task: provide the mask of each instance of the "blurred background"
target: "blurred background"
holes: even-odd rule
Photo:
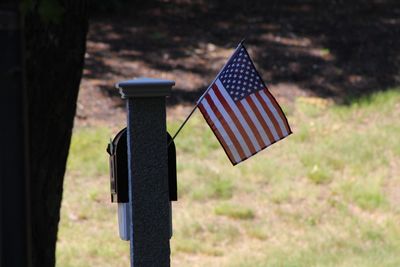
[[[145,1],[101,0],[92,5],[86,48],[84,74],[81,82],[65,181],[57,246],[57,266],[129,266],[129,243],[118,239],[117,207],[110,202],[107,143],[126,123],[124,104],[114,86],[117,81],[143,76],[175,80],[176,85],[167,101],[168,129],[172,135],[189,113],[196,101],[221,68],[241,39],[246,38],[245,44],[265,82],[285,111],[294,134],[237,166],[233,167],[200,113],[196,112],[176,140],[178,172],[178,201],[173,204],[174,235],[171,240],[172,266],[375,266],[400,266],[400,256],[400,3],[394,0],[344,1],[297,1],[159,0]]]

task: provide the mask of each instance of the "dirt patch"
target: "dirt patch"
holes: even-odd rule
[[[279,101],[290,103],[298,96],[315,96],[331,98],[340,102],[400,84],[400,6],[398,1],[330,1],[326,4],[319,1],[303,1],[296,3],[292,1],[255,1],[251,5],[243,1],[184,1],[174,0],[170,1],[154,1],[152,5],[139,9],[134,5],[128,5],[115,14],[103,14],[92,19],[87,43],[86,64],[78,102],[77,124],[110,123],[123,119],[123,105],[114,86],[117,81],[144,76],[176,80],[176,84],[172,95],[167,101],[170,116],[184,116],[218,72],[240,40],[245,37],[247,47],[265,81]]]

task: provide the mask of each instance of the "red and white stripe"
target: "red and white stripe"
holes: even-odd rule
[[[224,148],[229,158],[234,165],[250,157],[270,145],[278,141],[291,134],[291,130],[283,113],[277,102],[269,92],[267,88],[256,92],[235,103],[218,78],[211,86],[204,97],[198,105],[200,110],[213,131]]]

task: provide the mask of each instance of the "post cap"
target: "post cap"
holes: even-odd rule
[[[172,86],[175,86],[175,82],[176,81],[141,77],[143,78],[138,78],[130,80],[122,81],[116,84],[116,88],[119,89],[122,98],[124,99],[132,97],[150,97],[165,96],[170,95]]]

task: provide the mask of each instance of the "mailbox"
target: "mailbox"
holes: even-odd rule
[[[117,134],[113,140],[111,140],[106,149],[109,155],[110,177],[111,202],[118,203],[118,211],[119,233],[122,240],[129,240],[130,223],[129,208],[128,204],[129,200],[129,188],[128,167],[127,144],[127,130],[125,127]],[[176,162],[176,152],[175,145],[169,133],[167,131],[168,157],[168,175],[169,197],[169,201],[177,201],[177,185]],[[171,235],[172,237],[172,211],[170,211],[170,215]]]
[[[107,151],[110,156],[109,160],[110,168],[110,178],[111,200],[114,203],[125,203],[129,202],[128,183],[128,168],[127,145],[127,136],[126,127],[117,134],[113,140],[111,140],[107,147]],[[176,150],[175,145],[169,133],[167,133],[168,155],[168,175],[169,195],[170,201],[177,201],[177,184],[176,161]]]
[[[110,167],[110,178],[111,200],[113,202],[121,203],[125,203],[129,202],[128,189],[128,168],[127,145],[127,132],[125,127],[117,134],[113,140],[111,140],[107,147],[107,151],[110,155],[109,161]]]

